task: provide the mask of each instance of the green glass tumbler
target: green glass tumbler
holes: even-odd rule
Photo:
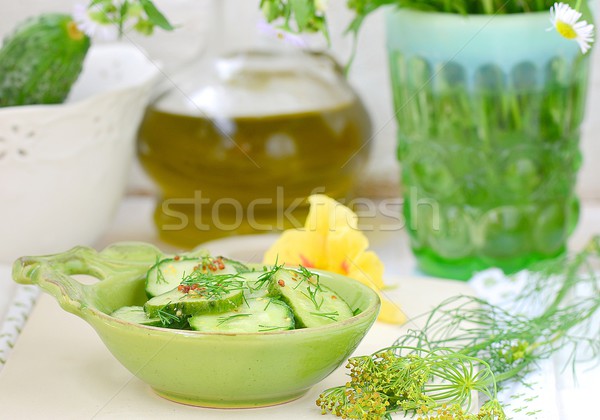
[[[498,267],[509,273],[525,268],[534,262],[559,256],[565,252],[567,239],[577,223],[580,206],[574,190],[580,165],[579,136],[585,106],[589,65],[588,56],[581,53],[577,44],[547,30],[550,25],[548,12],[490,16],[396,10],[388,15],[386,25],[395,110],[398,126],[398,155],[401,163],[404,192],[404,214],[412,248],[421,270],[430,275],[466,280],[474,273],[489,267]]]

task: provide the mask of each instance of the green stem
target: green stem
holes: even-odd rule
[[[483,0],[483,8],[485,13],[488,14],[492,14],[494,13],[494,9],[493,2],[490,0]]]
[[[566,280],[562,285],[554,300],[548,307],[544,312],[542,316],[546,316],[551,313],[556,311],[564,299],[571,290],[574,285],[573,281],[569,279],[576,278],[578,272],[581,267],[582,263],[586,260],[588,256],[588,252],[584,251],[576,255],[573,263],[568,265],[568,269],[564,276]]]

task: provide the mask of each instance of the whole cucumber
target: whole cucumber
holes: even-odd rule
[[[44,14],[25,21],[6,39],[0,51],[0,107],[34,104],[49,104],[62,103],[82,70],[83,62],[90,45],[90,39],[78,29],[71,16],[64,14]]]

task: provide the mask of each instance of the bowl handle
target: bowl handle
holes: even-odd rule
[[[44,256],[20,257],[13,265],[13,279],[19,284],[35,284],[51,295],[56,298],[62,308],[69,312],[80,315],[81,309],[87,306],[91,301],[90,286],[82,284],[70,276],[79,274],[90,275],[101,280],[118,277],[129,278],[142,274],[163,255],[157,248],[151,245],[142,243],[119,243],[110,246],[100,252],[88,247],[79,246],[63,253]]]

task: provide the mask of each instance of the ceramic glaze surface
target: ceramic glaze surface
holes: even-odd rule
[[[281,403],[297,398],[341,365],[357,346],[375,320],[380,304],[376,293],[358,282],[339,275],[320,272],[320,280],[343,298],[353,310],[359,309],[361,313],[347,320],[323,327],[279,332],[232,334],[171,330],[134,324],[113,318],[106,314],[122,306],[142,304],[146,298],[144,292],[144,275],[160,253],[154,246],[142,244],[116,244],[99,253],[91,249],[80,247],[65,253],[46,257],[24,257],[15,263],[13,275],[17,282],[36,284],[56,298],[64,309],[82,318],[92,326],[114,356],[135,375],[148,384],[161,396],[182,403],[211,407],[254,407]],[[69,277],[75,274],[92,275],[102,280],[92,285],[84,285]]]
[[[71,92],[67,103],[58,105],[37,105],[0,108],[0,180],[0,198],[3,202],[0,223],[0,229],[3,239],[0,243],[0,261],[11,262],[20,255],[53,252],[80,244],[92,244],[108,226],[124,192],[134,152],[135,133],[159,70],[137,48],[127,45],[107,45],[90,48],[83,71]]]

